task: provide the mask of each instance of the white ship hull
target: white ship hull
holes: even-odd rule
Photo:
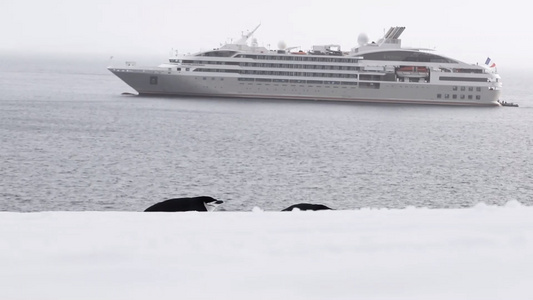
[[[452,95],[445,99],[443,98],[447,93],[451,95],[453,87],[449,85],[411,82],[370,82],[369,86],[334,84],[314,84],[290,82],[291,80],[298,81],[307,81],[303,79],[284,79],[288,82],[240,81],[238,76],[229,77],[225,76],[175,74],[167,71],[155,69],[109,68],[109,70],[129,85],[141,95],[194,96],[269,99],[340,101],[375,103],[394,103],[419,104],[485,106],[499,106],[500,90],[484,88],[479,91],[465,92],[461,94],[457,93],[455,100]],[[478,95],[480,100],[475,100]],[[437,98],[440,93],[441,99]],[[461,95],[465,96],[461,100]],[[472,99],[468,99],[470,95]]]

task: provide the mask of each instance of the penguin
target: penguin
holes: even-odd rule
[[[333,210],[325,205],[319,204],[299,203],[286,208],[281,211],[290,211],[295,210],[295,209],[304,211],[307,210],[314,210],[312,211],[321,210]]]
[[[223,201],[215,199],[211,197],[207,196],[199,196],[201,197],[181,198],[175,198],[166,200],[155,204],[147,208],[144,212],[173,212],[196,211],[214,211]]]

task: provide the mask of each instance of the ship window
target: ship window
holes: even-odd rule
[[[150,84],[153,85],[157,85],[158,83],[158,77],[156,76],[151,76],[150,79]]]
[[[445,94],[444,97],[445,99],[449,99],[449,94]]]
[[[437,98],[440,99],[442,98],[442,95],[441,94],[437,94]]]
[[[312,80],[308,80],[307,83],[310,84],[323,84],[323,81]]]
[[[473,98],[472,95],[468,95],[468,99],[471,100]]]
[[[465,95],[460,95],[460,99],[465,99]]]
[[[428,53],[416,51],[384,51],[380,52],[377,52],[365,54],[363,56],[365,60],[370,60],[393,61],[401,61],[424,62],[428,62],[451,63],[457,63],[457,61],[440,56]]]
[[[473,91],[473,87],[469,87],[468,89],[469,91]]]
[[[198,56],[219,57],[230,57],[237,53],[236,51],[218,50],[214,50],[216,51],[211,51],[199,54]]]
[[[476,91],[480,92],[481,91],[481,87],[476,87]]]
[[[458,77],[444,76],[440,76],[439,79],[445,81],[460,81],[467,82],[465,81],[474,82],[486,82],[486,78],[476,78]]]
[[[453,91],[457,91],[458,89],[457,85],[456,87],[455,85],[453,88]]]
[[[480,95],[476,95],[476,100],[480,100],[481,98],[481,96]]]
[[[454,72],[461,73],[475,73],[479,74],[483,73],[483,70],[479,69],[454,69],[453,68]]]
[[[464,86],[462,88],[461,86],[461,91],[465,91],[466,90]]]
[[[453,94],[452,97],[452,99],[457,99],[457,95],[455,94]]]

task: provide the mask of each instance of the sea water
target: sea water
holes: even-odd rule
[[[500,70],[504,84],[502,99],[520,104],[520,108],[500,107],[483,108],[406,105],[381,105],[295,101],[122,96],[121,92],[135,92],[108,71],[109,57],[59,58],[2,55],[0,62],[0,210],[23,212],[57,210],[80,211],[140,211],[153,204],[168,198],[207,195],[225,201],[219,210],[250,211],[255,207],[275,211],[299,202],[320,203],[337,209],[426,207],[433,208],[469,207],[481,202],[500,205],[513,199],[527,205],[533,205],[533,100],[529,89],[532,75],[523,70]]]

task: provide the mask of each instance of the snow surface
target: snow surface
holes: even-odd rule
[[[255,207],[254,212],[172,213],[100,212],[76,212],[0,213],[0,299],[484,299],[533,299],[533,207],[523,206],[515,201],[501,207],[481,205],[466,209],[431,209],[417,208],[303,212],[265,212]]]

